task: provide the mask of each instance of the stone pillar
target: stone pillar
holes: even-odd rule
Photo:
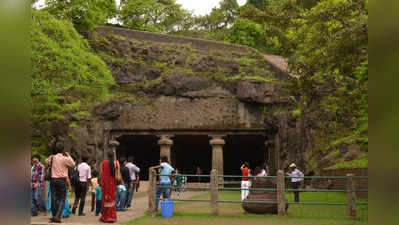
[[[269,168],[269,176],[276,176],[277,171],[276,167],[277,167],[276,163],[276,159],[275,146],[274,140],[267,140],[265,143],[265,147],[267,148],[268,152],[268,159],[267,164]]]
[[[114,160],[118,160],[117,157],[116,153],[116,149],[119,145],[119,142],[115,140],[113,140],[109,141],[109,144],[108,144],[111,149],[114,153]]]
[[[222,138],[225,136],[212,136],[212,139],[210,140],[210,144],[212,147],[212,170],[216,169],[219,176],[224,174],[223,171],[224,168],[223,163],[223,146],[225,143],[225,142]],[[223,186],[223,180],[224,180],[221,176],[219,179],[219,184]]]
[[[160,157],[166,156],[168,159],[170,164],[171,162],[171,147],[173,144],[173,140],[170,138],[174,137],[170,135],[161,135],[160,138],[159,142],[158,140],[158,144],[160,147]]]

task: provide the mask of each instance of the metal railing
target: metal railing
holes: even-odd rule
[[[346,176],[313,176],[295,177],[285,176],[282,170],[278,171],[277,176],[262,176],[264,177],[252,176],[226,175],[218,175],[217,170],[212,170],[211,175],[201,175],[183,174],[180,176],[191,177],[210,177],[210,186],[200,187],[189,187],[179,188],[184,190],[209,190],[211,193],[211,199],[169,199],[173,201],[192,202],[208,202],[211,206],[211,212],[214,216],[219,214],[218,203],[235,203],[258,204],[273,204],[277,205],[278,211],[278,215],[282,216],[286,215],[286,205],[289,204],[312,205],[338,205],[347,206],[348,210],[348,216],[352,219],[356,218],[356,206],[364,205],[368,205],[368,202],[356,202],[356,192],[368,192],[368,189],[355,189],[354,180],[365,179],[369,178],[366,176],[353,176],[351,173]],[[347,189],[295,189],[285,188],[285,181],[292,178],[313,179],[343,179],[347,181],[346,185]],[[285,200],[285,192],[321,192],[328,193],[332,192],[341,193],[347,193],[347,202],[290,202]],[[218,191],[225,191],[223,190],[236,191],[242,190],[257,191],[264,191],[277,192],[277,201],[258,201],[246,200],[242,201],[236,200],[219,200]],[[277,180],[276,188],[246,188],[224,187],[222,183],[219,187],[219,181],[223,182],[223,178],[249,178],[264,179],[268,178]],[[149,204],[149,211],[153,213],[155,212],[155,204],[156,200],[162,200],[156,198],[156,191],[159,185],[157,185],[157,177],[170,175],[162,175],[150,170]],[[171,186],[162,186],[162,188],[178,188],[178,187],[170,185]]]

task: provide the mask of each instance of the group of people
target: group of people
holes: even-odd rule
[[[248,197],[249,193],[250,183],[251,172],[249,162],[244,162],[246,163],[242,164],[240,168],[241,172],[242,179],[241,184],[241,201],[243,201]],[[292,177],[290,181],[291,185],[293,189],[298,189],[303,179],[304,174],[298,169],[297,170],[296,164],[292,163],[291,163],[289,167],[289,171],[285,173],[287,176]],[[254,173],[256,177],[268,176],[269,173],[268,166],[264,163],[262,167],[256,167]],[[294,194],[295,202],[299,202],[299,192],[294,190]]]
[[[115,157],[115,152],[111,151],[107,153],[108,159],[101,162],[99,172],[93,171],[87,162],[89,157],[83,156],[81,163],[77,165],[68,152],[64,152],[63,146],[57,146],[57,154],[51,156],[46,159],[47,171],[45,166],[39,162],[41,159],[40,155],[32,155],[31,160],[32,165],[31,172],[31,186],[32,190],[31,203],[31,208],[32,216],[37,216],[39,211],[50,211],[50,222],[61,223],[61,218],[67,218],[70,214],[75,214],[78,208],[78,216],[85,216],[84,210],[87,191],[91,192],[91,211],[95,211],[96,216],[102,215],[100,219],[103,222],[115,222],[117,219],[116,211],[123,211],[131,207],[134,192],[138,190],[140,168],[134,164],[134,158],[130,157],[122,162],[122,167]],[[42,197],[46,174],[49,181],[46,196],[46,203]],[[72,192],[74,189],[75,196],[75,200],[71,208],[68,201],[68,192]]]

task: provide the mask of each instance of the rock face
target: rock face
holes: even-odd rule
[[[242,204],[244,210],[250,213],[263,214],[278,214],[278,209],[277,204],[272,204],[250,203],[246,203],[245,200]],[[246,200],[249,201],[258,201],[273,202],[277,202],[277,191],[265,191],[251,190]],[[276,184],[274,179],[267,178],[261,177],[256,177],[252,184],[252,188],[259,188],[276,189]],[[288,209],[288,204],[285,208]]]
[[[91,164],[96,164],[103,158],[106,141],[111,130],[143,130],[152,131],[175,130],[195,130],[216,131],[258,130],[271,131],[265,135],[278,134],[281,142],[278,150],[282,168],[294,160],[306,172],[304,165],[307,160],[304,154],[309,147],[311,142],[308,124],[299,118],[293,118],[290,109],[294,105],[284,93],[281,80],[285,76],[276,76],[276,71],[271,69],[262,56],[244,48],[228,45],[229,48],[217,48],[218,44],[212,42],[207,44],[205,49],[202,43],[182,44],[178,42],[144,38],[139,38],[125,30],[114,32],[112,28],[103,29],[96,38],[90,41],[92,48],[103,58],[118,84],[110,89],[110,98],[105,102],[100,103],[90,109],[91,115],[84,121],[78,121],[80,126],[69,133],[63,130],[71,130],[67,123],[54,128],[54,136],[66,143],[66,149],[72,153],[75,158],[79,158],[82,153],[93,156]],[[271,112],[273,108],[284,109],[286,114],[267,116],[265,112]],[[143,33],[137,32],[133,34],[148,35]]]

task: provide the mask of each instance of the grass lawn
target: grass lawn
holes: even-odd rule
[[[214,216],[210,215],[210,208],[209,203],[185,202],[175,202],[174,212],[174,216],[170,218],[161,218],[160,212],[154,219],[148,214],[142,217],[129,222],[128,225],[134,224],[155,225],[161,224],[170,225],[178,224],[189,225],[212,225],[216,224],[225,225],[247,224],[254,225],[263,224],[267,225],[282,224],[302,224],[306,225],[315,224],[368,224],[368,206],[357,206],[357,214],[358,218],[354,221],[347,218],[347,206],[325,206],[303,205],[290,205],[287,212],[287,216],[283,218],[273,215],[264,215],[250,214],[245,212],[240,204],[236,203],[219,203],[220,216]],[[346,202],[346,193],[300,193],[300,200],[305,202]],[[240,192],[232,191],[219,192],[219,200],[240,200]],[[194,196],[192,199],[210,199],[210,193]],[[286,197],[288,201],[293,201],[293,193],[287,193]]]

